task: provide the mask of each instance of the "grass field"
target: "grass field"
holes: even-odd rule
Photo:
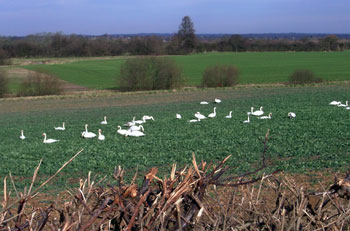
[[[79,177],[84,176],[90,171],[101,176],[113,174],[114,166],[121,165],[133,174],[136,168],[143,172],[154,166],[161,166],[161,172],[168,170],[173,162],[181,166],[191,161],[192,153],[195,153],[198,161],[203,160],[213,162],[232,154],[229,165],[233,167],[235,172],[244,172],[259,165],[263,147],[262,140],[267,130],[270,129],[269,149],[267,153],[271,169],[279,169],[291,172],[307,172],[328,169],[332,171],[348,169],[350,162],[350,110],[327,105],[332,100],[350,100],[350,85],[330,85],[318,87],[249,88],[168,92],[153,94],[144,93],[134,94],[118,94],[107,97],[54,99],[32,99],[4,100],[0,102],[0,135],[1,139],[0,152],[0,175],[4,176],[10,172],[22,181],[17,181],[19,187],[23,187],[24,183],[29,181],[35,167],[41,159],[44,159],[38,176],[45,177],[53,174],[61,165],[83,147],[83,153],[67,167],[55,183],[55,187],[61,189],[67,187]],[[139,119],[145,114],[155,116],[155,121],[144,124],[146,136],[139,138],[121,136],[116,133],[117,126],[131,120],[134,115]],[[188,123],[187,120],[192,119],[195,112],[199,111],[206,115],[212,112],[214,104],[200,105],[198,101],[205,100],[212,101],[215,97],[219,97],[224,101],[217,105],[217,118],[205,120],[198,123]],[[241,123],[247,119],[247,113],[252,105],[256,108],[263,106],[266,113],[273,112],[272,120],[258,120],[252,116],[250,125]],[[97,129],[102,128],[106,141],[81,139],[80,134],[84,129],[84,124],[89,124],[89,130],[97,133]],[[41,133],[47,132],[49,138],[61,139],[59,143],[43,144]],[[67,131],[54,131],[53,126],[60,126],[64,120],[66,123]],[[109,124],[105,126],[99,124],[105,114],[108,118]],[[293,120],[286,118],[289,111],[295,112],[297,117]],[[27,139],[22,141],[19,137],[22,128]],[[233,110],[233,119],[227,119],[223,117]],[[183,120],[175,120],[175,113],[182,114]]]
[[[175,60],[178,65],[182,68],[186,86],[197,86],[201,83],[202,74],[207,66],[218,64],[232,64],[237,66],[240,72],[240,84],[276,83],[286,82],[290,74],[297,69],[309,69],[315,72],[316,76],[328,80],[339,81],[346,80],[350,80],[350,52],[268,52],[250,53],[215,53],[199,54],[184,56],[171,56],[170,58]],[[118,82],[120,65],[126,60],[120,57],[115,59],[78,61],[64,64],[36,65],[24,66],[31,70],[44,70],[54,74],[62,79],[72,83],[90,88],[105,89],[118,89]]]

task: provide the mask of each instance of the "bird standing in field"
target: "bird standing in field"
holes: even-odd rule
[[[132,132],[135,131],[142,131],[140,130],[144,131],[144,127],[141,125],[137,126],[135,125],[130,127],[129,127],[128,131]]]
[[[141,118],[144,120],[153,120],[154,122],[154,117],[152,116],[145,115]]]
[[[105,137],[106,136],[102,135],[102,131],[100,128],[98,131],[99,136],[98,134],[98,140],[102,140],[101,141],[105,140]]]
[[[272,113],[270,112],[268,116],[266,116],[256,117],[259,119],[271,119]]]
[[[334,106],[341,104],[341,101],[333,101],[328,104],[330,105],[336,105]]]
[[[198,120],[205,119],[207,118],[202,114],[199,112],[197,112],[196,111],[195,116]]]
[[[122,127],[120,126],[118,126],[118,128],[117,132],[122,135],[126,135],[128,132],[128,130],[120,128]]]
[[[256,116],[260,116],[264,114],[264,113],[263,109],[262,111],[263,107],[260,107],[260,109],[251,113],[252,115]]]
[[[215,98],[214,101],[216,103],[221,103],[222,102],[221,99]]]
[[[216,116],[216,107],[214,107],[214,110],[212,114],[211,112],[208,116],[208,118],[215,118]]]
[[[249,113],[248,116],[247,120],[243,121],[243,123],[250,123]]]
[[[136,137],[145,136],[145,134],[143,132],[139,131],[128,131],[128,133],[124,136],[131,136]]]
[[[289,112],[288,115],[289,118],[291,119],[296,117],[296,114],[292,112]]]
[[[100,122],[100,124],[105,125],[107,125],[107,118],[108,117],[104,116],[104,120]]]
[[[26,137],[24,135],[24,131],[22,129],[21,132],[20,139],[24,140]]]
[[[43,143],[52,143],[57,142],[60,140],[52,139],[47,139],[47,137],[46,133],[41,134],[45,137],[44,138]]]
[[[182,116],[180,114],[176,114],[176,119],[182,119]]]
[[[83,132],[82,133],[82,137],[85,138],[92,138],[96,137],[96,134],[91,132],[88,132],[88,128],[87,130],[88,125],[86,123],[85,127],[85,131]]]
[[[63,122],[62,127],[54,127],[55,130],[65,130],[65,122]]]
[[[230,110],[229,115],[225,116],[225,118],[232,118],[232,110],[231,112]]]

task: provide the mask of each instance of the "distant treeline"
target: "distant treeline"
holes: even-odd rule
[[[152,35],[125,37],[115,37],[106,35],[93,37],[89,36],[73,35],[66,35],[59,33],[54,34],[38,35],[34,35],[23,37],[0,37],[0,63],[4,58],[27,57],[68,57],[73,56],[77,57],[86,56],[106,56],[129,55],[171,55],[217,51],[222,52],[226,51],[241,52],[249,51],[253,52],[270,51],[341,51],[350,49],[350,39],[341,39],[334,35],[329,35],[319,38],[310,38],[306,37],[299,39],[292,39],[282,38],[278,39],[256,38],[250,38],[239,35],[230,35],[212,39],[205,37],[196,36],[188,40],[181,38],[179,34],[175,34],[170,37],[164,37],[156,35]]]

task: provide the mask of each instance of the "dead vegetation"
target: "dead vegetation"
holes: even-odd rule
[[[239,175],[229,175],[230,166],[225,165],[230,155],[216,165],[204,162],[198,163],[193,155],[192,166],[186,166],[180,169],[174,164],[169,175],[162,178],[157,176],[158,168],[152,168],[143,177],[142,184],[137,185],[138,173],[136,172],[130,183],[125,182],[124,177],[125,170],[120,167],[116,167],[113,177],[113,181],[106,185],[96,182],[89,173],[87,179],[81,180],[78,188],[68,190],[69,197],[62,198],[58,195],[57,200],[46,206],[34,206],[33,202],[38,195],[39,190],[48,183],[68,164],[82,151],[79,152],[68,161],[52,176],[36,189],[32,189],[40,167],[40,162],[34,173],[31,185],[21,193],[14,188],[15,193],[8,191],[7,176],[4,181],[2,208],[0,212],[0,230],[132,230],[273,230],[348,230],[350,226],[349,217],[350,179],[349,175],[340,180],[335,179],[334,184],[327,190],[320,192],[309,192],[292,178],[282,175],[276,176],[277,171],[267,174],[260,172],[266,169],[265,158],[268,136],[268,132],[265,137],[261,165],[256,170]],[[13,185],[13,177],[9,175]]]

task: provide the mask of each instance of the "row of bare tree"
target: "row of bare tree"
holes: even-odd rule
[[[318,39],[304,38],[299,40],[283,39],[252,39],[243,37],[239,35],[233,35],[211,40],[198,38],[195,33],[194,25],[189,16],[185,16],[182,20],[177,33],[170,37],[163,37],[154,35],[150,36],[134,36],[118,38],[106,35],[93,37],[77,35],[65,35],[61,33],[50,34],[32,35],[20,38],[16,37],[0,37],[0,65],[8,64],[7,59],[14,57],[43,57],[94,56],[113,56],[130,54],[131,55],[170,55],[187,54],[195,52],[228,51],[240,52],[249,51],[335,51],[349,50],[350,46],[350,40],[339,40],[336,35],[331,35]]]

